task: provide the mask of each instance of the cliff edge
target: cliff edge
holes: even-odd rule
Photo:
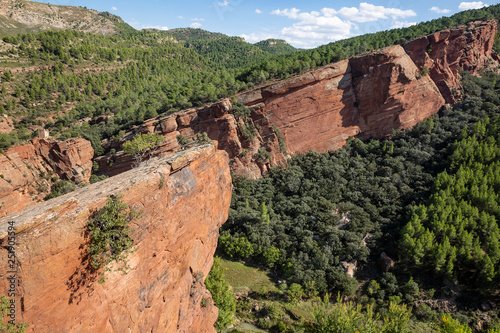
[[[399,45],[391,46],[328,65],[284,80],[273,82],[206,106],[184,110],[174,114],[149,120],[131,131],[119,142],[112,142],[109,147],[119,151],[123,142],[138,133],[154,132],[166,136],[162,151],[174,151],[181,147],[176,138],[180,135],[193,141],[198,133],[206,132],[211,139],[218,141],[219,148],[227,152],[231,160],[231,169],[236,174],[242,174],[252,178],[258,178],[272,167],[283,163],[289,155],[313,150],[324,152],[341,148],[349,137],[357,136],[362,139],[383,137],[395,130],[408,128],[438,112],[445,103],[455,103],[460,97],[460,69],[474,74],[490,62],[496,62],[492,48],[497,29],[497,21],[474,21],[467,25],[435,33],[407,43],[404,47]],[[132,158],[119,153],[100,157],[97,161],[103,174],[114,175],[130,168]],[[248,108],[244,116],[241,110],[242,105]]]
[[[210,144],[178,152],[172,156],[155,159],[127,172],[43,203],[29,207],[23,211],[0,219],[0,235],[2,243],[0,250],[0,287],[3,295],[8,295],[9,285],[8,276],[15,274],[16,321],[30,323],[29,332],[215,332],[213,325],[217,318],[217,311],[203,282],[211,267],[217,243],[219,227],[227,220],[231,193],[231,182],[227,154]],[[115,271],[106,273],[107,280],[103,285],[97,282],[97,274],[88,269],[88,259],[86,255],[87,240],[84,235],[89,216],[105,205],[108,195],[123,195],[123,202],[143,212],[141,218],[132,224],[133,252],[127,259],[131,268],[127,275]],[[9,273],[7,232],[9,223],[16,228],[14,247],[17,265],[14,273]]]

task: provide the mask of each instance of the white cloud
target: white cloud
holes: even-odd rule
[[[170,29],[166,26],[163,26],[157,25],[155,26],[143,26],[144,29],[153,29],[164,30],[168,30]]]
[[[484,7],[489,5],[487,5],[480,1],[475,1],[477,2],[461,2],[458,7],[461,10],[478,9]]]
[[[183,19],[185,17],[181,16],[177,16],[178,19]]]
[[[291,44],[298,47],[308,48],[327,43],[354,36],[353,30],[359,29],[356,23],[364,23],[391,19],[394,26],[401,27],[416,24],[413,22],[409,22],[396,20],[411,17],[417,14],[412,10],[404,10],[396,8],[387,8],[383,6],[377,6],[364,2],[357,7],[344,7],[338,10],[331,8],[324,8],[319,11],[303,12],[299,9],[295,8],[277,9],[271,12],[271,14],[285,17],[297,21],[290,26],[286,27],[281,30],[281,37]],[[384,23],[388,26],[390,22]]]
[[[403,21],[405,22],[399,21],[394,21],[390,28],[392,29],[399,28],[403,28],[412,26],[417,24],[417,22],[411,22]]]
[[[114,6],[112,7],[111,8],[112,11],[117,11],[118,9],[118,8]]]
[[[403,10],[396,8],[387,8],[383,6],[378,6],[371,4],[362,2],[364,3],[360,3],[359,8],[353,7],[344,7],[337,11],[337,14],[344,18],[352,21],[361,23],[370,22],[376,21],[380,19],[387,19],[390,17],[394,20],[398,18],[404,18],[414,16],[417,14],[412,10]],[[331,9],[325,8],[330,15],[334,14]]]
[[[441,9],[438,7],[434,6],[429,9],[431,11],[433,11],[440,14],[445,14],[450,12],[450,10],[448,9]]]
[[[206,20],[203,18],[191,18],[191,21],[201,21],[201,22]]]
[[[191,24],[190,27],[193,28],[199,28],[203,25],[198,22],[195,22]]]
[[[263,33],[252,33],[248,35],[246,34],[241,34],[240,37],[244,38],[246,42],[253,43],[264,40],[272,38],[279,38],[279,37],[273,34]]]
[[[227,0],[222,1],[224,2],[220,2],[219,1],[218,6],[223,7],[225,7],[229,5],[229,1]]]
[[[255,9],[255,13],[260,14],[262,13],[262,11],[258,9]]]

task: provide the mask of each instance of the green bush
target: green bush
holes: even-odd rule
[[[136,164],[138,164],[145,160],[147,157],[151,157],[154,153],[158,146],[162,144],[164,140],[163,136],[153,133],[147,133],[145,134],[140,134],[136,135],[133,139],[124,143],[123,148],[125,153],[129,155],[133,155],[136,161]]]
[[[219,315],[215,326],[218,331],[225,329],[233,323],[233,316],[236,310],[236,300],[229,284],[225,279],[223,269],[219,257],[215,257],[213,266],[205,281],[206,288],[211,292],[215,306],[219,309]]]
[[[128,266],[126,258],[132,252],[133,240],[130,235],[130,222],[140,217],[141,213],[131,208],[126,204],[121,201],[121,196],[110,196],[105,206],[93,214],[89,219],[88,229],[90,237],[90,242],[88,250],[91,260],[91,266],[97,270],[104,268],[107,270],[106,266],[114,261],[120,266],[118,270],[126,273]],[[104,272],[101,276],[100,282],[104,282]]]

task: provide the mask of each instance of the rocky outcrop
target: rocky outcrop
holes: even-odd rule
[[[113,21],[117,21],[123,24],[123,21],[117,17],[110,14],[100,13],[94,10],[89,10],[85,8],[73,6],[65,6],[34,2],[30,1],[4,0],[0,0],[0,25],[3,35],[17,35],[22,28],[22,32],[37,32],[47,30],[60,30],[71,29],[86,32],[109,35],[118,33],[118,29]]]
[[[490,61],[492,61],[492,49],[497,29],[497,20],[491,20],[489,21],[478,21],[469,23],[467,26],[462,26],[452,29],[442,31],[414,40],[405,45],[405,49],[419,69],[425,69],[436,84],[447,103],[453,103],[457,101],[460,96],[460,69],[476,74],[478,70],[482,68]]]
[[[211,267],[218,237],[218,229],[227,219],[231,194],[231,182],[227,154],[211,145],[205,145],[182,151],[170,157],[152,160],[132,170],[43,203],[28,208],[21,212],[0,219],[0,236],[2,240],[0,251],[0,289],[5,296],[9,287],[8,276],[7,232],[10,220],[16,229],[15,250],[17,257],[16,320],[30,324],[29,332],[215,332],[213,325],[217,317],[217,310],[213,304],[210,293],[204,288],[204,280]],[[89,269],[86,255],[87,241],[85,231],[89,216],[104,205],[108,195],[122,195],[124,203],[142,211],[142,216],[131,225],[135,251],[127,257],[130,269],[126,275],[114,270],[106,273],[106,283],[97,283],[98,274]]]
[[[70,180],[77,183],[89,182],[92,166],[92,160],[94,152],[89,141],[81,138],[73,138],[65,141],[55,142],[44,139],[35,139],[24,145],[13,146],[0,156],[0,217],[19,211],[41,200],[50,190],[51,178]]]
[[[103,174],[114,175],[130,168],[133,159],[120,152],[121,144],[137,133],[153,132],[165,135],[166,141],[160,150],[164,152],[172,152],[180,148],[177,138],[182,136],[190,141],[196,140],[196,134],[206,132],[211,139],[218,142],[219,149],[226,151],[231,159],[231,168],[235,173],[257,178],[271,167],[283,163],[289,154],[300,153],[312,150],[320,152],[337,149],[345,144],[348,138],[356,136],[362,139],[384,137],[394,130],[409,128],[435,113],[447,102],[454,102],[459,93],[460,77],[459,68],[474,73],[491,60],[493,40],[497,29],[496,21],[483,22],[474,22],[465,27],[443,31],[410,42],[405,47],[393,46],[327,65],[313,71],[257,88],[220,101],[213,105],[189,109],[168,116],[149,120],[129,133],[119,142],[109,143],[109,149],[114,148],[118,153],[105,155],[97,160]],[[242,111],[242,105],[247,107],[248,111]]]
[[[356,92],[359,115],[357,122],[360,131],[359,138],[364,139],[372,137],[379,138],[391,133],[395,129],[409,128],[435,113],[444,105],[444,100],[432,80],[427,76],[421,76],[420,71],[400,45],[385,48],[363,56],[356,57],[350,60],[353,76],[353,86]]]

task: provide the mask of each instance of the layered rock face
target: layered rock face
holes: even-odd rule
[[[447,103],[455,103],[460,96],[460,77],[459,70],[462,69],[474,74],[480,69],[484,67],[488,61],[492,61],[492,49],[497,29],[497,20],[479,21],[469,23],[467,27],[464,26],[453,29],[441,31],[412,41],[405,45],[405,50],[419,68],[427,67],[430,76],[436,84]]]
[[[81,138],[76,138],[58,142],[54,142],[43,139],[35,139],[24,145],[12,146],[4,154],[0,154],[0,217],[19,211],[42,199],[50,189],[49,179],[53,177],[70,180],[77,183],[88,182],[91,174],[92,162],[94,151],[89,141]]]
[[[284,162],[289,153],[301,153],[312,150],[323,152],[340,148],[351,135],[362,139],[384,137],[394,130],[408,128],[437,112],[446,102],[451,103],[459,96],[460,79],[459,68],[475,73],[492,59],[492,47],[497,28],[496,21],[472,22],[468,26],[439,32],[410,42],[405,47],[393,46],[325,66],[313,71],[251,90],[221,101],[213,105],[189,109],[166,117],[149,120],[126,136],[121,143],[114,143],[113,148],[119,150],[122,142],[137,133],[154,132],[166,136],[166,142],[161,149],[167,153],[180,148],[176,138],[181,135],[190,140],[194,140],[197,133],[206,132],[211,139],[218,141],[219,148],[226,151],[231,159],[231,168],[235,173],[257,178],[271,167]],[[113,175],[130,168],[132,158],[119,153],[113,156],[105,156],[97,160],[103,174]],[[250,115],[242,116],[240,104],[250,108]]]
[[[390,133],[394,129],[409,128],[438,111],[444,104],[444,100],[430,77],[421,75],[420,71],[400,45],[385,48],[367,55],[354,58],[350,60],[353,76],[353,86],[356,91],[359,114],[358,124],[360,131],[359,137],[363,139],[371,137],[379,138]]]
[[[152,160],[132,170],[38,205],[31,206],[23,211],[0,219],[0,235],[3,245],[0,249],[0,290],[9,290],[6,237],[9,220],[13,222],[17,231],[15,250],[17,257],[16,317],[18,321],[30,323],[29,332],[215,332],[213,325],[217,317],[217,310],[203,282],[211,267],[218,237],[218,229],[227,219],[231,194],[231,182],[227,154],[210,144],[182,151],[170,157]],[[85,232],[89,216],[104,205],[108,195],[123,195],[123,203],[142,211],[142,216],[131,224],[134,252],[127,257],[130,269],[126,275],[115,270],[106,273],[106,282],[102,284],[96,282],[99,276],[90,269],[86,254],[88,243]],[[203,298],[208,305],[200,306]]]

